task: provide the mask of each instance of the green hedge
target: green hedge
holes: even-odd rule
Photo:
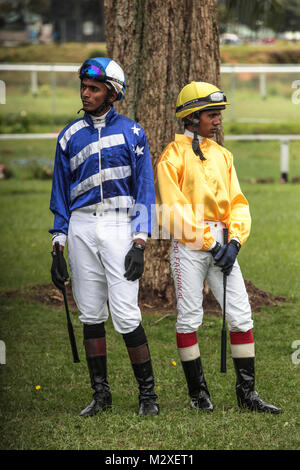
[[[247,122],[229,121],[231,122],[224,122],[224,132],[227,134],[239,135],[246,134],[280,134],[278,135],[287,134],[300,134],[299,123],[294,121],[285,121],[273,123],[271,122],[262,123],[258,122],[249,123]]]
[[[7,114],[0,114],[0,133],[23,133],[54,132],[54,128],[58,127],[60,129],[64,127],[69,123],[74,120],[74,115],[57,115],[26,113],[20,113],[18,114],[11,113]]]

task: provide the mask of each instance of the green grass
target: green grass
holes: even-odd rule
[[[48,85],[44,85],[37,96],[32,96],[29,87],[15,87],[8,85],[6,90],[6,104],[1,106],[0,111],[2,116],[14,116],[15,126],[17,122],[22,122],[30,120],[30,125],[35,126],[41,122],[44,123],[49,116],[50,120],[50,125],[55,128],[52,122],[53,117],[57,117],[62,116],[63,118],[67,115],[73,117],[73,120],[77,118],[77,111],[81,108],[82,104],[80,98],[79,89],[79,85],[76,81],[76,84],[71,83],[71,86],[66,85],[57,87],[55,91],[55,95],[52,96],[51,89]],[[3,119],[2,129],[3,133],[7,125]]]
[[[297,44],[284,41],[276,41],[275,43],[266,45],[262,44],[257,44],[245,43],[239,46],[233,45],[221,45],[220,48],[221,59],[222,63],[248,64],[257,64],[261,63],[268,64],[268,63],[275,64],[282,64],[299,63],[299,48]]]
[[[56,139],[34,140],[10,140],[0,141],[0,163],[5,165],[15,177],[21,180],[31,180],[33,175],[33,171],[36,166],[48,168],[52,171],[56,146]],[[3,182],[2,189],[7,186],[10,187],[9,180]],[[13,192],[16,190],[13,184],[10,190],[7,190]],[[29,193],[30,191],[30,183],[28,183]],[[25,185],[23,190],[26,192],[26,187]]]
[[[27,45],[12,47],[0,47],[0,61],[4,63],[30,63],[34,62],[41,63],[82,63],[86,58],[97,56],[106,55],[106,47],[105,43],[65,43],[61,44],[49,44]],[[254,64],[261,63],[299,63],[299,49],[298,44],[288,43],[284,41],[278,41],[271,45],[258,45],[244,44],[239,46],[231,45],[220,45],[220,51],[222,63],[250,63]]]
[[[0,61],[4,63],[72,63],[70,64],[80,63],[90,57],[101,56],[106,56],[106,47],[105,43],[71,43],[55,44],[26,45],[13,47],[0,47]]]
[[[300,271],[299,212],[300,184],[280,184],[280,148],[278,142],[224,142],[232,152],[242,188],[250,203],[252,226],[250,237],[238,256],[244,276],[261,289],[286,297],[286,303],[276,307],[266,307],[253,315],[255,325],[257,389],[263,398],[283,408],[283,415],[275,416],[238,411],[234,390],[234,374],[228,351],[228,371],[226,375],[219,373],[221,318],[206,315],[198,334],[203,364],[215,411],[209,415],[195,413],[190,410],[184,375],[179,363],[175,343],[175,311],[167,316],[156,313],[142,316],[152,355],[161,412],[159,417],[142,419],[137,416],[137,388],[123,340],[114,330],[111,321],[107,321],[108,374],[113,396],[113,412],[85,420],[77,415],[92,399],[82,342],[82,330],[77,311],[71,311],[81,363],[72,364],[64,311],[30,300],[28,296],[33,286],[50,283],[50,229],[52,221],[49,205],[51,181],[34,180],[28,162],[36,161],[52,165],[56,141],[16,141],[0,141],[0,161],[13,170],[14,178],[0,181],[1,208],[0,261],[0,339],[6,344],[6,364],[0,366],[1,449],[21,449],[156,450],[246,449],[298,450],[300,437],[298,392],[300,384],[299,365],[292,363],[293,341],[298,340],[300,328],[299,311],[300,306],[299,279]],[[39,74],[40,94],[35,98],[30,95],[29,79],[13,82],[11,74],[7,76],[7,105],[0,106],[1,132],[58,132],[65,124],[68,116],[75,117],[79,102],[77,81],[69,76],[57,74],[56,102],[52,101],[50,78],[47,74]],[[224,115],[225,133],[298,133],[298,105],[291,105],[291,77],[267,78],[268,98],[264,101],[259,98],[258,78],[241,76],[234,95],[234,116],[228,109]],[[88,54],[93,55],[98,45],[66,45],[53,47],[0,48],[0,59],[4,62],[81,62]],[[224,62],[281,62],[288,54],[277,46],[264,47],[221,48]],[[290,142],[290,178],[300,176],[300,143]],[[269,123],[237,123],[233,118],[269,118]],[[224,75],[222,84],[232,102],[230,77]],[[269,184],[254,184],[256,178],[272,178],[274,182]],[[295,48],[289,48],[290,57],[296,54]],[[4,294],[16,290],[14,296]],[[53,117],[54,103],[57,111]]]
[[[299,288],[300,258],[299,224],[300,218],[297,207],[300,194],[300,185],[281,185],[277,184],[257,185],[251,185],[243,184],[242,187],[249,201],[252,218],[252,232],[245,246],[239,256],[243,270],[244,276],[262,289],[267,290],[277,295],[287,296],[290,300],[299,302],[300,298]],[[288,250],[288,240],[292,240],[293,248],[292,252]]]
[[[291,86],[298,78],[297,74],[266,74],[266,99],[262,99],[260,95],[260,88],[259,75],[242,73],[235,76],[223,73],[221,77],[221,87],[225,91],[230,104],[227,110],[223,112],[225,129],[232,133],[270,133],[273,126],[273,133],[299,133],[298,115],[300,106],[292,102],[292,97],[298,91]],[[77,111],[81,106],[77,73],[56,73],[56,83],[54,93],[51,84],[51,74],[42,71],[38,75],[38,96],[33,96],[31,90],[30,72],[24,72],[21,76],[12,72],[2,72],[0,78],[6,83],[6,105],[0,105],[0,132],[54,132],[61,128],[67,120],[77,117]],[[47,57],[47,61],[58,62],[62,48],[57,47],[57,58],[53,47],[51,51]],[[76,61],[78,48],[74,48],[74,62],[80,63],[80,59]],[[249,49],[242,47],[241,52],[249,51],[249,62],[252,56]],[[38,47],[35,52],[37,58],[43,49]],[[82,55],[84,50],[90,50],[90,46],[85,45],[80,52]],[[23,48],[23,52],[26,58],[27,48]],[[31,60],[39,62],[33,55]],[[6,52],[0,49],[0,56]],[[240,48],[234,48],[231,50],[237,52]],[[16,56],[15,61],[23,61]],[[262,49],[270,52],[273,46],[268,49]],[[69,46],[65,46],[69,52]]]
[[[283,415],[275,416],[238,411],[234,389],[235,377],[228,350],[228,371],[226,375],[219,373],[221,318],[206,315],[198,335],[204,369],[215,409],[211,415],[196,414],[190,410],[184,375],[178,359],[175,343],[175,311],[165,318],[162,313],[144,314],[143,321],[148,337],[153,361],[161,412],[159,417],[142,419],[137,416],[137,388],[122,337],[114,330],[110,319],[107,323],[108,373],[113,395],[113,412],[85,420],[78,416],[80,410],[88,404],[92,398],[82,342],[82,330],[77,311],[71,312],[81,362],[73,365],[68,339],[64,310],[51,307],[29,299],[32,286],[50,283],[50,236],[47,232],[52,223],[52,216],[49,210],[51,182],[30,179],[18,170],[14,178],[0,181],[1,209],[1,230],[0,239],[2,268],[0,272],[1,297],[0,308],[0,339],[6,343],[6,364],[1,366],[0,382],[1,386],[0,403],[2,428],[0,449],[31,449],[144,450],[252,449],[299,449],[299,407],[298,392],[300,384],[299,365],[292,363],[293,341],[299,340],[300,322],[298,313],[300,305],[299,282],[300,250],[298,233],[300,217],[298,207],[300,184],[279,184],[279,149],[275,143],[245,143],[230,142],[227,146],[232,150],[243,190],[249,200],[253,222],[251,237],[238,255],[244,276],[261,289],[286,297],[287,302],[277,307],[266,307],[253,315],[255,325],[257,388],[262,398],[283,408]],[[11,151],[9,158],[15,161],[35,155],[51,156],[55,142],[2,142],[0,147]],[[299,171],[299,145],[291,148],[294,175]],[[248,179],[264,176],[274,177],[274,184],[251,184]],[[4,296],[4,292],[18,290],[16,295]]]
[[[32,97],[30,90],[12,90],[8,86],[7,100],[5,105],[0,106],[0,133],[38,133],[59,132],[66,124],[82,115],[77,113],[81,106],[78,87],[76,86],[69,88],[61,86],[56,88],[56,97],[54,101],[51,95],[41,93],[36,97]],[[299,134],[298,116],[299,112],[299,105],[292,103],[292,92],[288,88],[287,96],[268,96],[266,100],[262,100],[259,95],[259,91],[254,89],[250,91],[240,88],[233,95],[227,94],[231,104],[223,113],[224,127],[227,134]]]
[[[266,119],[264,120],[276,121],[285,125],[285,120],[294,121],[298,119],[299,113],[299,107],[297,104],[293,104],[292,99],[292,88],[288,96],[268,96],[266,100],[260,99],[259,95],[259,91],[245,91],[241,89],[236,91],[234,95],[229,98],[231,103],[226,112],[226,117],[231,120],[238,119],[261,120]],[[299,132],[299,126],[298,128],[298,134]]]
[[[157,390],[161,407],[161,414],[153,419],[142,419],[137,416],[137,388],[122,338],[113,330],[110,320],[107,325],[108,372],[113,398],[113,411],[87,420],[78,417],[78,412],[92,399],[81,340],[81,327],[74,313],[73,321],[81,362],[75,365],[71,361],[63,311],[16,299],[3,301],[2,335],[7,345],[7,364],[3,366],[1,407],[4,430],[1,442],[1,449],[55,449],[118,450],[215,449],[297,449],[299,438],[297,389],[299,385],[299,376],[297,366],[291,363],[291,340],[295,339],[295,332],[291,336],[292,324],[295,330],[300,326],[299,318],[295,307],[283,307],[271,312],[267,309],[255,316],[257,348],[257,385],[262,397],[283,407],[284,413],[277,417],[239,411],[236,405],[233,368],[228,357],[228,371],[226,375],[219,375],[219,334],[221,325],[220,318],[210,317],[206,319],[199,335],[202,353],[202,359],[215,408],[214,412],[208,415],[195,413],[189,410],[187,393],[182,370],[178,363],[174,331],[174,317],[167,317],[157,323],[159,315],[145,316],[143,322],[148,335],[154,366]]]
[[[7,164],[12,163],[21,165],[24,164],[32,159],[43,159],[46,161],[53,161],[55,152],[56,144],[56,139],[34,140],[35,139],[23,140],[15,140],[9,139],[7,140],[0,141],[0,154],[1,162]]]
[[[265,179],[270,178],[279,183],[281,174],[280,165],[280,142],[275,140],[273,141],[259,141],[255,142],[249,141],[236,141],[226,140],[226,133],[224,145],[234,154],[234,163],[238,172],[240,181],[247,182],[260,178]],[[291,181],[300,176],[300,141],[290,141],[289,148],[289,176]],[[290,187],[294,192],[294,186]]]
[[[2,226],[1,231],[1,243],[0,254],[2,265],[10,269],[1,269],[0,280],[1,289],[20,288],[30,283],[36,284],[49,282],[50,254],[50,235],[46,231],[51,227],[52,221],[49,209],[50,181],[20,180],[11,179],[0,182],[0,191],[2,204],[1,211]]]

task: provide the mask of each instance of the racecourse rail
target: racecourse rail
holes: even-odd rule
[[[300,70],[300,65],[294,64],[223,64],[220,69],[221,73],[298,73]],[[23,63],[25,64],[18,63],[20,64],[0,64],[0,71],[25,71],[48,72],[78,72],[80,64],[31,64]]]
[[[300,65],[294,64],[223,64],[220,68],[221,74],[231,74],[232,76],[231,94],[234,95],[235,83],[235,75],[237,74],[244,73],[259,74],[260,78],[260,94],[262,99],[266,99],[266,73],[300,73]],[[51,83],[52,93],[55,94],[55,76],[56,72],[78,72],[81,64],[32,64],[20,63],[18,64],[0,64],[0,71],[24,71],[31,72],[31,86],[33,94],[37,93],[38,87],[37,72],[51,72]]]
[[[259,74],[260,78],[260,95],[263,100],[266,96],[266,73],[300,73],[300,65],[293,64],[224,64],[220,68],[220,72],[230,74],[234,77],[236,74],[245,73]],[[51,72],[51,83],[53,104],[52,109],[55,114],[55,74],[58,72],[78,72],[80,64],[0,64],[0,71],[25,71],[31,73],[31,87],[33,95],[38,93],[38,85],[37,74],[41,72]],[[282,182],[287,181],[289,170],[289,142],[293,140],[300,140],[300,135],[227,135],[224,140],[246,140],[251,141],[276,140],[280,142],[280,169]],[[57,134],[0,134],[0,140],[15,139],[46,139],[57,138]],[[231,92],[234,94],[234,78]],[[232,95],[231,104],[234,100]]]
[[[235,78],[237,74],[247,73],[259,75],[259,81],[260,95],[263,100],[267,97],[266,74],[279,73],[287,74],[300,72],[300,65],[296,64],[222,64],[220,68],[220,74],[231,74],[231,113],[234,117],[234,107],[236,82]],[[52,94],[52,110],[55,115],[56,109],[56,98],[55,94],[56,84],[56,73],[63,72],[78,73],[81,64],[30,64],[24,63],[12,64],[6,63],[8,64],[0,64],[0,71],[19,71],[30,72],[31,76],[31,90],[34,97],[38,92],[38,73],[43,72],[50,72],[50,78]]]
[[[280,164],[281,182],[288,182],[289,166],[289,141],[300,141],[300,135],[296,135],[292,134],[288,135],[284,135],[276,134],[278,135],[267,134],[263,135],[256,134],[252,135],[225,135],[224,138],[225,141],[270,141],[280,141]],[[57,139],[59,133],[34,133],[30,133],[24,134],[18,133],[20,134],[0,134],[0,140],[14,140]]]

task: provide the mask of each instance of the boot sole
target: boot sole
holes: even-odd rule
[[[89,411],[88,406],[86,409],[82,410],[79,416],[84,417],[91,417],[96,415],[96,414],[108,411],[112,411],[112,404],[106,404],[96,409],[95,410],[96,406],[92,407],[90,404],[91,408]]]
[[[238,405],[241,410],[245,411],[249,411],[253,412],[262,413],[276,414],[276,415],[281,413],[281,409],[277,408],[271,409],[260,409],[254,406],[249,406],[246,404],[242,403],[238,401]]]
[[[211,413],[213,412],[213,408],[203,408],[192,406],[190,406],[190,409],[195,410],[200,412]]]
[[[152,410],[148,405],[148,407],[144,405],[140,405],[139,412],[138,411],[139,416],[157,416],[159,413],[160,409],[158,404],[153,404],[152,406]]]
[[[112,411],[112,406],[109,407],[101,408],[99,410],[92,412],[88,412],[85,414],[83,414],[82,412],[78,415],[85,418],[95,416],[97,414],[109,411]]]
[[[210,406],[206,407],[202,407],[198,405],[197,406],[197,401],[196,403],[192,401],[190,404],[190,408],[195,410],[198,411],[203,411],[209,413],[213,412],[214,407],[213,407],[212,403]]]

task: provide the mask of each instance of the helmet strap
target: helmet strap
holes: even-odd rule
[[[194,152],[197,156],[199,156],[202,161],[206,160],[200,148],[200,146],[198,136],[198,129],[200,121],[200,113],[199,111],[193,113],[193,119],[192,123],[194,127],[193,131],[194,133],[194,135],[192,143],[192,148]]]

